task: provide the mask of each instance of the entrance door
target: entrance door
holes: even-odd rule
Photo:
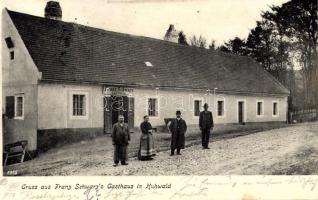
[[[239,101],[238,104],[238,120],[239,124],[243,124],[244,122],[244,103],[243,101]]]
[[[111,96],[109,97],[105,97],[104,102],[104,132],[107,133],[111,133],[113,125],[114,124],[118,122],[118,116],[123,114],[125,123],[128,123],[130,129],[134,128],[134,99],[133,97],[121,96]]]
[[[119,115],[123,115],[124,117],[124,122],[127,123],[128,123],[128,97],[126,96],[113,96],[111,97],[112,101],[112,124],[114,124],[118,122],[118,117]]]

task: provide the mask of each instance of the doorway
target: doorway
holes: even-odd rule
[[[134,127],[134,99],[133,97],[123,96],[110,96],[104,98],[104,132],[107,133],[111,133],[113,125],[118,122],[118,116],[123,114],[124,118],[124,122],[127,123],[130,129]]]
[[[112,105],[111,103],[112,111],[112,125],[118,122],[118,117],[119,115],[123,115],[124,117],[124,122],[127,123],[128,123],[128,97],[126,96],[111,96],[112,100]]]
[[[244,124],[244,101],[238,101],[238,120],[239,124]]]

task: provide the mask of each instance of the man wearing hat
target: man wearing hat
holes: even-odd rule
[[[202,145],[203,149],[209,149],[208,145],[209,143],[210,131],[212,127],[212,130],[214,126],[212,112],[208,111],[208,105],[206,102],[203,107],[204,107],[204,111],[200,112],[199,122],[199,126],[202,133],[201,137],[202,141]]]
[[[185,135],[187,128],[186,122],[181,117],[181,111],[177,110],[179,111],[176,111],[176,119],[173,119],[171,122],[169,126],[169,129],[172,135],[171,138],[171,154],[169,155],[173,156],[175,151],[176,148],[177,150],[177,154],[180,155],[181,155],[180,150],[185,148]]]

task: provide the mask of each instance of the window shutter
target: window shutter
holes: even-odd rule
[[[111,103],[112,105],[111,97],[105,97],[104,100],[104,133],[111,133],[112,129],[112,110]]]
[[[148,99],[148,107],[147,105],[148,109],[147,107],[148,111],[148,115],[151,116],[152,116],[151,111],[152,107],[151,109],[151,101],[152,103],[151,99]]]
[[[157,99],[154,99],[155,109],[155,116],[158,116],[159,107],[159,103]]]
[[[14,114],[15,110],[15,97],[13,96],[7,96],[6,99],[6,108],[5,113],[6,111],[6,116],[10,119],[14,118],[15,112]]]
[[[128,116],[128,120],[129,128],[133,128],[134,126],[134,99],[135,98],[131,97],[127,100],[129,100],[129,105]]]

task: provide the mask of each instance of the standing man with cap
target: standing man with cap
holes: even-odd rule
[[[170,156],[173,156],[175,151],[176,148],[177,150],[177,154],[180,155],[181,155],[180,150],[185,148],[185,135],[187,128],[186,122],[181,117],[181,111],[177,110],[179,111],[176,111],[176,119],[173,119],[170,124],[169,127],[169,129],[172,135],[171,138],[171,152]]]
[[[116,167],[120,160],[122,165],[127,165],[128,163],[126,162],[128,159],[127,147],[130,140],[130,134],[128,124],[124,122],[124,117],[123,115],[119,115],[118,118],[118,122],[114,124],[112,134],[112,142],[114,146],[114,162],[113,166]]]
[[[203,110],[200,114],[199,121],[199,126],[202,133],[201,132],[202,145],[203,149],[209,149],[208,145],[209,143],[210,131],[212,127],[213,130],[214,124],[213,119],[212,112],[208,111],[208,105],[206,102],[203,107],[204,107],[204,112]]]

